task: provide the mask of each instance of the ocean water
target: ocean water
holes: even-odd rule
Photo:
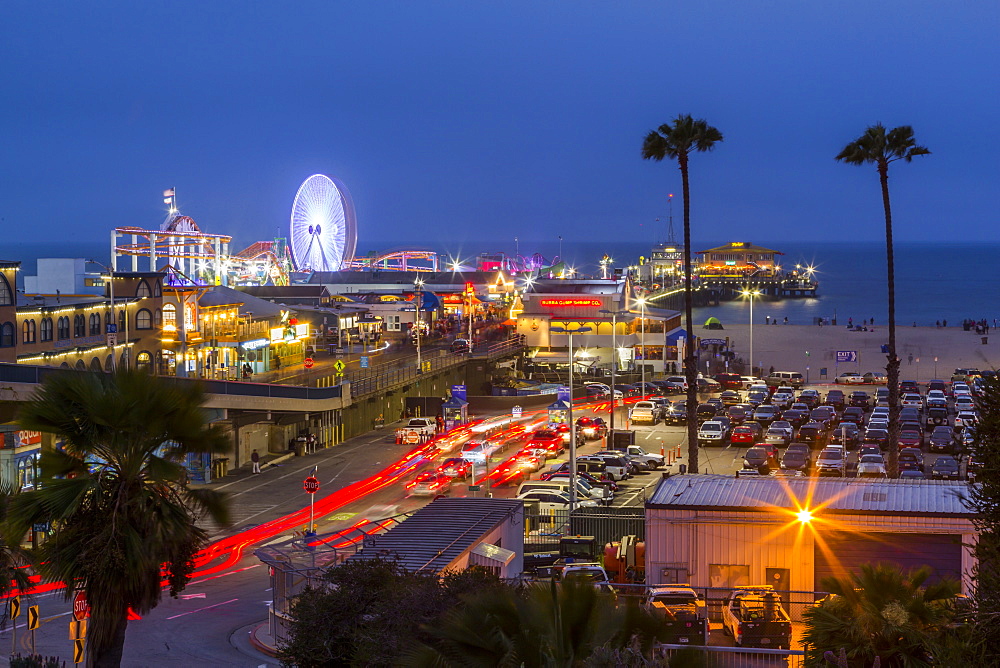
[[[897,324],[931,326],[940,320],[957,327],[964,318],[1000,320],[1000,271],[998,267],[1000,244],[932,244],[896,243],[896,290]],[[754,322],[764,322],[767,316],[795,324],[811,324],[815,317],[836,318],[845,325],[849,317],[856,322],[873,318],[878,326],[887,322],[886,264],[884,243],[812,243],[776,242],[746,237],[755,243],[783,252],[782,266],[789,267],[799,264],[815,266],[820,287],[817,299],[787,299],[775,302],[756,302],[754,310]],[[605,253],[614,259],[614,267],[636,263],[639,256],[649,256],[653,242],[615,241],[577,241],[567,238],[561,244],[563,258],[581,274],[599,275],[598,262]],[[6,243],[0,250],[0,259],[22,261],[22,274],[34,274],[37,257],[86,257],[109,263],[109,242],[97,239],[77,242],[27,243]],[[469,265],[480,252],[515,252],[514,240],[457,243],[424,238],[415,246],[435,248],[444,258],[455,258]],[[696,310],[696,320],[715,315],[723,322],[747,322],[750,314],[746,302],[736,301]],[[551,260],[560,253],[559,241],[536,244],[521,241],[516,248],[523,256],[537,252]],[[402,240],[384,244],[359,243],[358,252],[382,247],[411,245]],[[726,241],[694,242],[694,251],[720,246]]]

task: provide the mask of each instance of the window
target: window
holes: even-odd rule
[[[662,584],[681,584],[690,582],[688,569],[688,565],[683,563],[664,564],[661,573],[661,578],[659,582]]]
[[[126,326],[127,310],[124,309],[119,312],[118,317],[118,332],[123,333],[126,331]]]
[[[22,327],[23,343],[36,343],[36,325],[35,320],[31,319],[32,320],[27,320],[22,323]]]
[[[165,329],[174,330],[176,329],[176,307],[172,304],[167,303],[163,307],[163,326]]]
[[[64,316],[57,319],[57,338],[60,340],[64,340],[70,338],[70,323],[68,317]]]
[[[161,328],[163,324],[163,319],[162,312],[159,308],[154,311],[154,327]]]
[[[45,342],[47,341],[51,341],[53,337],[53,324],[51,318],[45,318],[41,320],[41,341]]]
[[[153,289],[153,297],[161,297],[162,295],[161,284],[159,280],[154,280]]]
[[[7,278],[0,274],[0,306],[6,306],[13,305],[14,301],[12,296],[12,292],[6,279]]]
[[[136,355],[136,365],[138,369],[149,372],[151,369],[151,363],[152,359],[150,353],[147,351],[142,351]]]
[[[137,288],[136,295],[137,297],[142,298],[151,297],[151,291],[149,285],[145,280],[141,280]]]
[[[13,323],[7,322],[0,327],[0,347],[13,347],[15,344],[15,328]]]
[[[152,313],[147,309],[140,309],[136,315],[136,328],[140,330],[147,330],[152,328]]]
[[[74,337],[78,338],[86,336],[86,318],[82,315],[76,315],[73,320],[74,330]]]
[[[89,332],[90,336],[97,336],[101,334],[101,318],[99,314],[95,313],[90,315],[89,320]]]

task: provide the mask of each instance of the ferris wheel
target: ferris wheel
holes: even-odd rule
[[[353,203],[344,183],[318,173],[306,179],[299,188],[293,203],[290,224],[290,244],[295,267],[300,271],[337,271],[350,265],[356,249],[356,221]]]

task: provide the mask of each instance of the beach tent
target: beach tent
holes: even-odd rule
[[[705,321],[704,326],[707,329],[721,330],[724,329],[721,323],[718,318],[714,317],[710,317]]]

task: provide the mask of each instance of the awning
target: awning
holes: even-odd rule
[[[539,363],[561,363],[568,364],[569,361],[568,352],[564,351],[538,351],[532,359]],[[593,356],[582,357],[574,354],[576,365],[591,366],[599,360]]]
[[[666,344],[674,346],[678,344],[678,340],[682,337],[688,340],[689,338],[686,330],[682,328],[677,328],[666,334]]]

